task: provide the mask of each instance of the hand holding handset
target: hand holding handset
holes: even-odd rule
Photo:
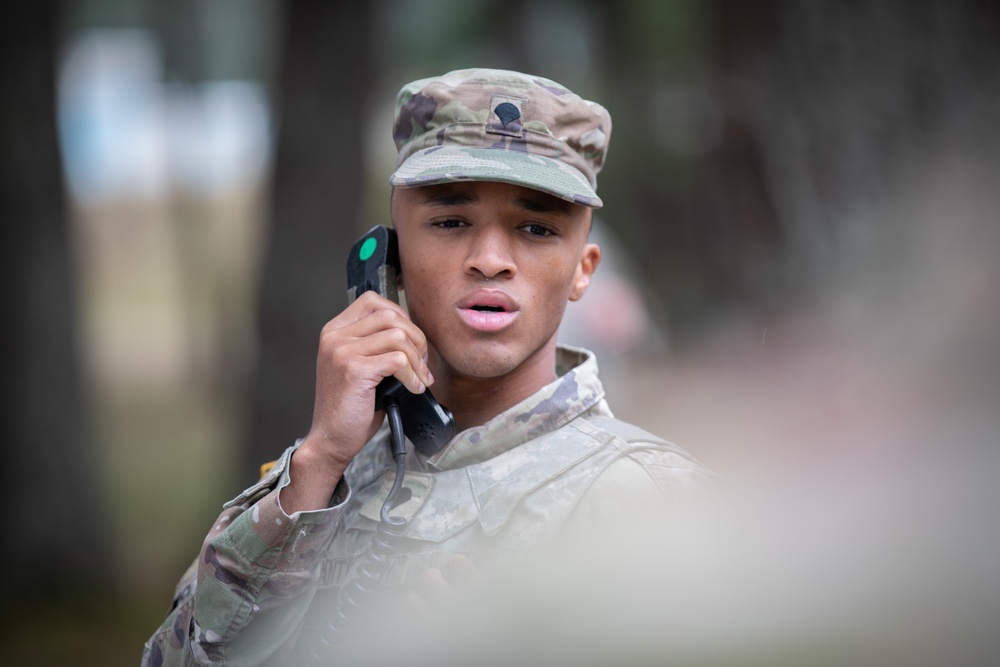
[[[402,424],[402,430],[418,451],[425,455],[431,455],[442,449],[453,436],[455,431],[453,415],[434,399],[429,389],[420,394],[412,394],[394,377],[386,377],[377,388],[375,409],[383,409],[388,401],[398,403]],[[397,280],[400,265],[395,231],[379,224],[371,229],[354,244],[347,261],[348,299],[350,303],[366,291],[374,291],[383,297],[398,303]]]
[[[390,515],[402,486],[406,467],[405,435],[422,454],[431,455],[444,447],[454,434],[455,428],[452,413],[435,401],[429,390],[413,395],[394,377],[383,378],[376,390],[375,410],[385,409],[391,433],[391,450],[396,470],[392,485],[382,506],[378,526],[370,544],[359,558],[359,563],[353,574],[343,585],[337,596],[337,602],[326,623],[328,635],[319,635],[312,654],[315,664],[324,664],[337,637],[350,629],[352,620],[360,614],[364,603],[378,584],[394,551],[395,540],[401,535],[407,523],[405,518]],[[375,226],[354,244],[347,261],[348,298],[351,303],[366,291],[374,291],[383,297],[398,303],[397,282],[400,266],[395,231],[383,226]]]

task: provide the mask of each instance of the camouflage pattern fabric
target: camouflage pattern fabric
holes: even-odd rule
[[[583,99],[552,80],[504,70],[466,68],[438,77],[418,80],[403,87],[397,95],[393,135],[398,151],[397,168],[389,180],[395,187],[410,187],[468,180],[504,182],[540,190],[574,203],[596,208],[603,205],[596,193],[598,172],[603,168],[611,132],[611,117],[603,106]]]
[[[481,567],[525,552],[557,535],[597,479],[611,475],[626,462],[667,495],[706,478],[706,469],[679,448],[614,418],[606,405],[595,358],[584,350],[558,349],[559,379],[484,425],[461,432],[440,452],[429,458],[410,453],[404,499],[391,513],[409,519],[378,582],[387,590],[410,585],[430,567],[440,568],[457,553],[471,558]],[[295,654],[323,635],[340,587],[353,576],[379,525],[379,511],[393,477],[385,427],[353,461],[327,510],[285,515],[278,503],[278,491],[288,483],[287,466],[295,448],[290,448],[264,478],[228,504],[207,537],[198,560],[179,585],[170,615],[146,646],[142,665],[264,665],[301,664]]]

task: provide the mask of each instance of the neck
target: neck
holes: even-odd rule
[[[553,343],[538,351],[509,373],[493,377],[478,377],[461,374],[438,355],[431,351],[430,366],[436,380],[432,390],[437,400],[449,409],[455,417],[457,432],[479,426],[522,401],[556,379],[555,363],[556,349]]]

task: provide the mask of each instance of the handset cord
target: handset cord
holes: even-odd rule
[[[392,456],[397,468],[393,484],[381,509],[381,525],[390,525],[397,529],[402,529],[407,523],[406,519],[399,517],[391,517],[389,513],[395,503],[396,497],[401,489],[405,473],[406,461],[406,448],[401,415],[398,400],[395,395],[386,395],[384,399],[384,406],[386,410],[391,434],[392,446]]]
[[[388,557],[395,551],[393,542],[399,537],[407,523],[406,518],[389,516],[402,487],[406,465],[406,448],[398,399],[393,395],[386,395],[383,399],[391,434],[392,446],[392,455],[396,468],[393,484],[381,508],[379,525],[370,545],[361,556],[354,576],[344,584],[339,592],[335,606],[326,623],[326,631],[318,636],[312,650],[312,656],[317,664],[330,657],[329,651],[336,645],[336,637],[348,627],[351,621],[359,617],[364,607],[365,601],[373,592],[379,583],[381,576],[388,566]]]

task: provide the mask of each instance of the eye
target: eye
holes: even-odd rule
[[[556,232],[552,229],[544,225],[536,223],[530,223],[520,227],[525,231],[532,236],[541,238],[555,236]]]
[[[433,226],[442,229],[455,229],[466,225],[465,221],[454,219],[448,219],[446,220],[435,221],[430,224]]]

